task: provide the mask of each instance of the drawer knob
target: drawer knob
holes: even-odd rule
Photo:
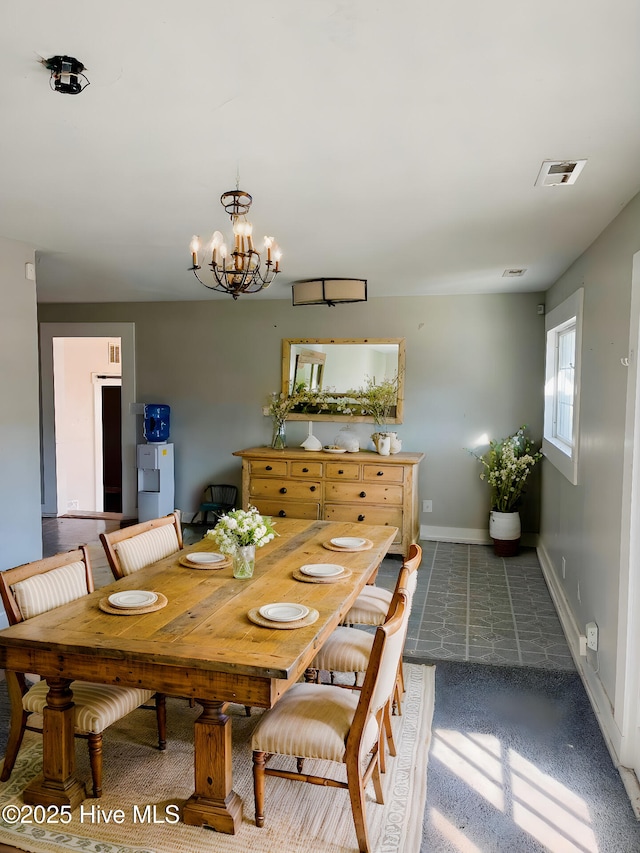
[[[342,475],[343,473],[344,475],[344,471],[341,468],[339,471],[338,469],[338,474]]]
[[[383,476],[384,472],[382,471],[378,471],[376,475],[380,477]]]
[[[267,471],[271,471],[272,470],[272,466],[268,465],[267,464],[266,469]]]
[[[357,520],[360,521],[360,522],[365,520],[365,516],[361,514],[360,513]]]
[[[286,517],[286,511],[282,509],[282,510],[279,511],[278,515],[283,518]]]
[[[311,492],[314,492],[316,490],[316,486],[311,486],[310,489]]]
[[[306,467],[302,469],[303,474],[304,473],[308,473],[309,469]]]
[[[287,488],[285,487],[283,487],[279,490],[281,494],[286,494],[287,492]]]
[[[364,498],[366,497],[366,493],[365,491],[361,491],[359,496],[362,498]]]

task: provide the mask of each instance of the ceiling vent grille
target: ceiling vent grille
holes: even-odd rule
[[[582,160],[556,161],[548,160],[543,162],[537,178],[535,182],[535,186],[557,186],[574,184],[588,160],[584,159]]]
[[[121,361],[120,345],[120,341],[108,341],[108,365],[120,365]]]
[[[503,271],[502,277],[519,277],[524,275],[527,270],[524,268],[510,268]]]

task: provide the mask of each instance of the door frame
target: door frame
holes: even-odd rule
[[[640,351],[640,251],[633,258],[629,346],[628,356],[621,358],[622,363],[628,370],[626,420],[625,424],[621,537],[621,554],[619,591],[616,681],[614,712],[621,735],[619,757],[621,774],[637,816],[640,816],[640,556],[640,371],[638,367],[638,355]],[[626,775],[622,771],[626,768],[634,773]]]
[[[95,505],[98,512],[104,512],[104,475],[102,413],[103,407],[102,388],[106,386],[122,387],[122,376],[108,376],[104,374],[92,373],[92,380],[94,391],[94,457],[95,479]]]
[[[94,337],[121,338],[122,388],[122,510],[124,515],[135,516],[137,504],[137,477],[136,460],[137,424],[135,411],[136,389],[135,350],[135,323],[104,322],[106,323],[40,323],[41,436],[42,452],[42,515],[57,517],[56,468],[54,386],[53,359],[53,338]]]

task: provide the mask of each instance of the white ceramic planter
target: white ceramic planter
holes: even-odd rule
[[[493,540],[494,546],[494,551],[497,556],[506,557],[515,556],[519,550],[521,527],[520,517],[518,512],[503,513],[496,511],[491,511],[490,516],[490,535]]]
[[[496,511],[491,511],[490,516],[490,535],[492,539],[507,540],[512,540],[519,539],[521,534],[521,525],[519,513],[515,512],[504,513]]]

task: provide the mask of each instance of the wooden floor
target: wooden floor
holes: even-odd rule
[[[58,553],[75,549],[81,545],[87,545],[96,588],[100,587],[112,582],[113,578],[99,537],[100,533],[113,531],[130,521],[117,514],[107,513],[84,518],[65,516],[54,518],[42,518],[43,557],[51,556]],[[208,526],[183,524],[183,536],[185,544],[190,544],[201,539]]]

